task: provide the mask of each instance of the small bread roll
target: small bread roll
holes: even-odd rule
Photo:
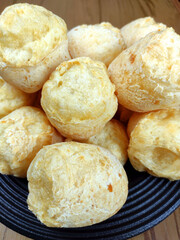
[[[155,31],[159,31],[165,29],[166,27],[167,26],[161,23],[156,23],[154,19],[151,17],[143,17],[145,18],[140,18],[133,21],[127,24],[123,27],[121,28],[121,32],[126,45],[129,47],[137,41],[144,37],[151,32]]]
[[[33,94],[29,94],[25,93],[20,90],[16,89],[15,87],[11,85],[6,82],[0,77],[0,118],[1,118],[7,115],[16,109],[17,109],[23,106],[30,105],[32,104],[35,98],[35,95]]]
[[[134,168],[139,171],[146,171],[154,176],[167,178],[171,180],[180,180],[180,120],[180,109],[173,109],[171,110],[161,110],[154,112],[144,114],[140,114],[134,113],[130,120],[128,128],[130,135],[130,141],[128,151],[129,158]]]
[[[107,123],[100,133],[99,133],[94,136],[93,136],[86,140],[82,141],[83,143],[87,143],[97,145],[103,147],[107,149],[120,161],[122,165],[125,165],[127,158],[128,139],[125,128],[122,123],[114,119],[113,119]],[[64,141],[72,141],[71,139],[67,139]]]
[[[97,60],[101,61],[107,65],[108,66],[116,56],[118,56],[126,47],[120,31],[118,28],[113,27],[110,23],[106,22],[104,22],[100,24],[90,25],[84,25],[78,26],[74,28],[68,32],[69,50],[70,54],[72,58],[83,57],[89,57],[93,59],[93,60]]]
[[[67,28],[65,23],[62,19],[51,12],[40,6],[32,5],[25,3],[20,4],[15,4],[6,8],[0,16],[0,75],[11,84],[25,92],[30,93],[35,92],[42,88],[42,86],[47,79],[50,73],[63,61],[70,59],[68,51]]]
[[[27,170],[31,161],[32,161],[38,151],[44,146],[52,143],[52,138],[54,130],[44,113],[40,109],[33,107],[27,107],[22,107],[14,111],[0,120],[0,173],[9,175],[13,175],[19,177],[26,177]]]
[[[180,106],[180,36],[174,32],[173,28],[168,28],[164,30],[151,33],[135,43],[129,48],[123,51],[109,66],[109,72],[110,78],[116,87],[116,91],[119,103],[128,109],[137,112],[146,112],[161,109],[171,108]]]
[[[126,201],[128,192],[128,182],[126,174],[122,166],[116,157],[111,154],[108,150],[95,145],[73,142],[67,142],[65,143],[59,143],[44,147],[35,157],[30,166],[27,173],[29,193],[27,202],[29,208],[37,217],[44,224],[49,227],[66,227],[70,228],[88,226],[102,221],[117,213]]]
[[[49,81],[46,82],[43,87],[42,92],[41,104],[52,125],[64,136],[76,140],[80,140],[87,139],[101,131],[105,125],[114,115],[117,109],[117,99],[114,93],[115,88],[109,79],[105,65],[102,62],[94,61],[89,58],[84,58],[82,57],[65,62],[58,66],[55,71],[51,75]]]

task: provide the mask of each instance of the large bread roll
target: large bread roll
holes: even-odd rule
[[[20,4],[15,4],[8,7],[4,10],[0,16],[0,75],[11,84],[25,92],[30,93],[35,92],[42,88],[42,86],[50,74],[62,61],[70,59],[68,51],[67,28],[65,23],[62,19],[51,12],[40,6],[32,5],[25,3]]]
[[[39,150],[44,146],[52,143],[53,140],[54,130],[44,113],[40,109],[33,107],[22,107],[12,112],[0,120],[0,173],[9,175],[13,175],[19,177],[26,177],[27,170],[31,162]]]
[[[125,202],[127,198],[128,190],[128,182],[126,174],[118,159],[112,155],[109,151],[96,145],[72,142],[67,142],[65,143],[59,143],[44,147],[36,156],[32,162],[28,170],[28,185],[29,191],[28,200],[27,200],[29,209],[37,216],[39,220],[49,227],[81,227],[91,225],[102,221],[108,218],[118,212]]]
[[[128,126],[128,130],[130,137],[128,152],[129,158],[134,168],[139,171],[146,171],[155,176],[159,177],[163,177],[167,178],[171,180],[176,180],[180,179],[180,120],[180,109],[173,109],[171,110],[160,110],[155,112],[147,113],[142,114],[134,113],[129,122]]]
[[[102,62],[94,61],[89,58],[82,57],[65,62],[58,66],[54,72],[51,75],[48,81],[43,85],[41,103],[43,108],[52,124],[63,136],[78,140],[87,139],[101,131],[105,125],[114,115],[117,109],[117,99],[114,93],[115,89],[108,76],[106,67]]]
[[[108,69],[109,71],[110,78],[116,87],[116,91],[119,103],[128,109],[137,112],[146,112],[159,109],[165,109],[180,106],[180,36],[174,32],[173,28],[168,28],[161,31],[153,32],[135,43],[130,47],[122,52],[110,65]]]

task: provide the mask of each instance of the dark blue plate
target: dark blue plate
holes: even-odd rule
[[[165,179],[151,176],[146,173],[140,173],[134,170],[128,162],[125,167],[128,175],[129,183],[129,195],[126,203],[120,211],[116,215],[101,223],[88,227],[70,229],[70,228],[63,229],[49,228],[39,222],[35,216],[28,210],[26,201],[28,193],[27,184],[26,180],[10,176],[0,175],[0,221],[8,227],[17,232],[30,238],[45,240],[62,240],[69,239],[78,240],[83,239],[124,240],[139,234],[151,228],[163,220],[173,212],[176,208],[180,206],[180,181],[171,182]]]

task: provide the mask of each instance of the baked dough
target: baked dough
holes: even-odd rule
[[[89,58],[82,57],[65,62],[58,66],[55,71],[51,74],[50,79],[44,85],[42,91],[41,105],[50,121],[52,124],[63,136],[77,140],[87,139],[101,131],[105,125],[114,115],[117,109],[117,99],[114,93],[115,88],[109,79],[105,65],[102,62],[94,61]]]
[[[106,22],[104,22],[100,24],[90,25],[81,25],[76,27],[72,29],[68,32],[69,50],[70,54],[72,58],[83,57],[89,57],[93,59],[94,60],[98,60],[103,62],[108,66],[116,56],[118,56],[126,47],[120,31],[118,28],[113,27],[110,23]]]
[[[111,154],[108,150],[95,145],[73,142],[67,142],[65,143],[59,143],[44,147],[35,157],[30,166],[27,173],[29,193],[27,202],[29,208],[37,217],[40,221],[49,227],[81,227],[91,225],[102,221],[114,215],[123,205],[127,199],[128,189],[128,182],[126,174],[122,166],[116,157]]]
[[[52,143],[52,138],[54,131],[53,127],[50,124],[46,116],[40,109],[28,106],[22,107],[12,112],[0,120],[0,173],[9,175],[13,175],[19,177],[26,177],[27,170],[31,161],[32,161],[38,151],[44,146]]]
[[[122,165],[125,165],[127,158],[128,139],[125,128],[122,123],[121,123],[115,119],[113,119],[107,123],[100,133],[99,133],[94,136],[93,136],[86,140],[82,141],[83,143],[87,143],[97,145],[103,147],[107,149],[120,161]],[[67,139],[64,141],[72,141],[71,139]]]
[[[180,106],[180,36],[174,32],[173,28],[168,28],[164,30],[151,33],[135,43],[129,48],[123,51],[109,66],[109,72],[110,78],[116,87],[116,91],[119,103],[128,109],[137,112],[146,112],[159,109],[165,109]]]
[[[171,180],[180,180],[180,121],[180,109],[173,109],[171,110],[161,110],[154,112],[144,114],[140,114],[134,113],[130,120],[128,128],[130,135],[130,141],[128,151],[129,158],[134,168],[139,171],[146,171],[155,176],[167,178]]]
[[[20,4],[15,4],[6,8],[0,16],[0,75],[7,81],[25,92],[31,93],[39,90],[47,79],[50,73],[63,61],[70,59],[68,51],[67,28],[65,23],[62,19],[51,12],[40,6],[32,5],[25,3]]]
[[[35,95],[33,94],[28,94],[21,91],[17,89],[13,86],[4,81],[0,76],[0,118],[1,118],[7,115],[11,112],[23,106],[30,105],[32,104],[35,98]]]
[[[133,21],[127,24],[123,27],[121,28],[121,32],[124,39],[126,45],[129,47],[137,41],[144,37],[151,32],[155,31],[159,31],[165,29],[166,27],[167,26],[161,23],[156,23],[154,19],[151,17],[143,17],[145,18],[140,18]]]

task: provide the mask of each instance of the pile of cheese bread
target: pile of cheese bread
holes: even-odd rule
[[[10,6],[5,9],[0,16],[0,147],[0,173],[20,177],[27,177],[29,193],[27,201],[29,209],[34,213],[41,222],[50,227],[79,227],[91,225],[102,221],[110,217],[119,211],[126,201],[128,193],[128,181],[124,166],[128,158],[135,169],[139,171],[146,171],[155,176],[176,180],[180,179],[180,37],[173,29],[155,21],[150,17],[138,19],[119,29],[106,22],[93,25],[84,25],[78,26],[68,31],[64,20],[42,7],[25,3]]]

